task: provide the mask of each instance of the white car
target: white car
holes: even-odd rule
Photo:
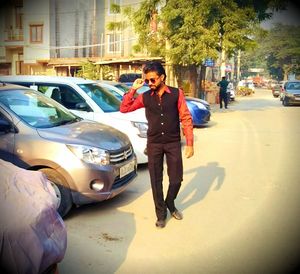
[[[147,163],[148,159],[146,153],[147,133],[148,125],[143,108],[130,113],[121,113],[119,109],[121,101],[114,96],[106,89],[100,86],[96,81],[73,77],[45,76],[31,76],[25,75],[23,76],[0,76],[0,81],[17,84],[29,87],[41,92],[57,101],[78,116],[82,118],[99,122],[109,125],[127,134],[132,144],[137,157],[138,164]]]
[[[99,85],[107,89],[114,95],[121,100],[123,99],[123,95],[128,91],[129,91],[130,87],[129,87],[123,83],[119,82],[104,80],[98,80]]]

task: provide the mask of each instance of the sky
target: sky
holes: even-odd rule
[[[264,28],[267,29],[272,28],[272,25],[276,23],[281,23],[285,25],[291,25],[300,26],[300,9],[298,4],[298,6],[294,4],[289,4],[287,10],[279,11],[280,12],[275,12],[273,16],[270,20],[265,21],[260,25]]]

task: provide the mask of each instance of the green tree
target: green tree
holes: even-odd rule
[[[109,66],[105,65],[101,66],[102,65],[97,65],[90,61],[89,61],[82,63],[81,68],[76,74],[77,77],[81,77],[86,79],[97,80],[101,79],[106,80],[111,80],[113,79],[113,75],[112,70]]]
[[[281,24],[277,24],[270,30],[268,34],[262,42],[261,46],[263,54],[267,57],[267,62],[270,73],[279,72],[282,70],[284,79],[287,79],[289,73],[300,74],[300,26],[290,26]],[[279,75],[276,75],[278,79]]]
[[[245,52],[242,57],[242,68],[244,72],[244,76],[247,76],[247,72],[250,67],[261,67],[266,69],[271,77],[278,80],[287,79],[289,73],[300,75],[300,70],[299,66],[300,62],[300,26],[290,26],[281,24],[277,24],[271,29],[267,31],[261,31],[260,34],[255,37],[257,47],[253,50]]]
[[[217,59],[220,52],[224,52],[228,56],[232,55],[236,49],[244,49],[254,42],[249,38],[253,31],[253,28],[258,21],[254,9],[250,7],[241,7],[233,0],[210,0],[212,1],[200,0],[186,1],[182,0],[154,1],[146,0],[141,5],[139,9],[134,13],[132,18],[135,29],[139,36],[139,44],[141,48],[145,48],[151,56],[162,56],[167,60],[177,67],[182,66],[187,67],[189,71],[192,95],[196,96],[197,67],[202,66],[205,58]],[[158,26],[157,31],[151,30],[151,23],[155,19]]]
[[[180,0],[144,0],[136,11],[127,8],[113,7],[128,17],[138,35],[138,44],[134,46],[135,51],[143,51],[150,56],[157,57],[163,57],[167,65],[171,63],[178,78],[179,87],[183,85],[180,77],[183,67],[189,71],[189,79],[192,95],[196,96],[197,78],[197,68],[201,67],[201,71],[200,75],[205,75],[205,71],[204,61],[208,58],[216,60],[221,52],[222,63],[225,64],[226,57],[230,57],[240,50],[244,51],[255,46],[255,42],[253,38],[253,33],[257,28],[257,24],[264,19],[271,17],[272,13],[267,8],[276,9],[284,8],[286,0],[194,0],[190,1]],[[118,22],[110,23],[107,27],[111,30],[123,29],[127,27],[129,23],[125,20]]]

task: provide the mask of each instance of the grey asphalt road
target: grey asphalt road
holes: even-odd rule
[[[299,178],[300,160],[300,107],[283,107],[278,99],[273,98],[270,90],[257,90],[254,95],[247,97],[239,97],[226,109],[219,110],[217,105],[213,105],[211,121],[207,127],[195,129],[195,154],[193,158],[184,160],[184,180],[177,201],[177,207],[184,213],[184,219],[180,221],[168,217],[167,227],[158,230],[155,226],[156,221],[147,167],[139,167],[138,179],[122,194],[109,201],[74,209],[65,220],[68,233],[68,245],[65,258],[59,265],[59,274],[80,273],[235,273],[290,273],[297,268],[300,255],[300,182]],[[165,174],[165,190],[167,186],[167,175]]]

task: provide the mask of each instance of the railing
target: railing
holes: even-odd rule
[[[4,33],[5,36],[4,37],[5,41],[9,41],[7,42],[14,41],[23,41],[24,39],[23,33],[23,29],[11,29],[9,30],[5,30]]]

